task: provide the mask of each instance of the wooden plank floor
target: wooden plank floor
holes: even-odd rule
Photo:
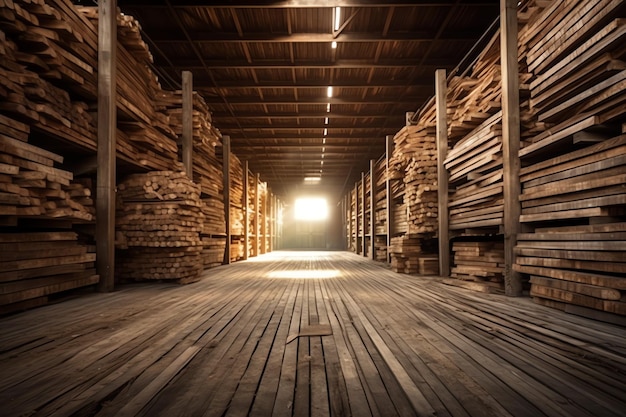
[[[419,415],[456,416],[623,416],[626,409],[626,333],[623,327],[593,321],[535,305],[528,299],[512,299],[445,286],[431,279],[396,274],[380,265],[345,252],[278,252],[208,271],[203,281],[187,286],[157,283],[126,286],[111,294],[93,294],[0,319],[0,416],[42,415],[155,416],[408,416]]]

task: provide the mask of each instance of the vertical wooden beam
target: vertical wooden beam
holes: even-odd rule
[[[260,175],[258,172],[255,177],[255,200],[254,207],[255,211],[254,222],[254,232],[256,237],[254,249],[254,256],[258,256],[260,252],[259,253],[261,237],[260,236],[260,200],[259,196],[260,190]]]
[[[267,199],[268,191],[266,186],[264,195],[261,201],[261,209],[262,213],[261,220],[261,236],[262,234],[261,254],[267,253]]]
[[[516,259],[514,249],[520,229],[519,217],[521,212],[519,196],[521,191],[519,174],[520,170],[519,150],[520,146],[519,80],[517,39],[518,35],[517,10],[518,0],[500,0],[502,95],[502,110],[503,118],[502,122],[503,150],[504,234],[504,245],[505,265],[504,270],[505,294],[509,296],[522,296],[522,286],[521,275],[513,269]]]
[[[342,204],[341,209],[341,214],[343,219],[342,222],[343,233],[342,234],[342,245],[344,250],[348,248],[349,236],[349,225],[348,227],[349,218],[348,199],[348,194],[345,194],[342,199],[341,204]]]
[[[223,264],[231,264],[231,258],[230,254],[231,248],[231,237],[232,233],[231,228],[230,210],[231,202],[231,197],[230,160],[230,136],[226,135],[222,136],[223,146],[223,186],[225,218],[226,236],[226,241],[224,259]]]
[[[386,185],[386,241],[387,263],[390,263],[390,254],[389,249],[391,246],[391,241],[393,230],[393,199],[391,185],[391,178],[390,173],[391,169],[390,164],[390,160],[392,156],[394,143],[393,143],[393,135],[387,135],[386,138],[385,170],[386,180],[385,187]]]
[[[361,253],[361,248],[359,245],[359,207],[361,204],[359,197],[359,182],[357,181],[354,185],[354,253]]]
[[[97,259],[96,263],[99,276],[98,291],[107,292],[114,290],[115,276],[115,198],[116,176],[116,132],[117,128],[116,111],[116,72],[117,58],[116,54],[117,40],[117,0],[99,0],[98,5],[98,136],[97,156],[96,245]]]
[[[439,259],[439,267],[440,275],[446,277],[450,276],[449,222],[448,194],[449,182],[449,174],[444,165],[444,161],[447,155],[448,149],[447,120],[447,106],[446,102],[447,90],[446,69],[437,69],[435,75],[436,105],[436,112],[437,126],[436,130],[437,140],[437,170],[438,192],[438,225]]]
[[[185,171],[189,179],[193,180],[193,77],[191,71],[183,71],[182,74],[182,130],[182,158]]]
[[[365,174],[363,171],[361,174],[361,182],[360,180],[361,188],[361,193],[360,197],[361,203],[361,228],[362,232],[361,251],[362,256],[366,256],[366,247],[367,249],[366,238],[367,233],[366,224],[366,209],[365,186]]]
[[[274,200],[274,196],[269,190],[268,192],[270,197],[269,200],[269,213],[270,211],[269,220],[269,252],[273,251],[274,242],[275,224],[275,213]]]
[[[244,254],[243,259],[247,260],[249,256],[250,244],[249,216],[248,199],[249,201],[249,191],[248,162],[247,160],[243,162],[243,200],[242,205],[244,228]]]
[[[352,199],[352,194],[350,190],[347,194],[347,204],[346,202],[347,210],[347,223],[348,221],[347,230],[347,245],[346,250],[351,250],[352,234],[352,211],[351,207]]]
[[[375,218],[376,192],[375,194],[376,186],[376,181],[375,169],[376,161],[372,159],[370,161],[370,199],[369,203],[370,209],[370,249],[371,253],[370,257],[373,261],[376,257],[375,256],[376,244],[375,246],[376,226]]]

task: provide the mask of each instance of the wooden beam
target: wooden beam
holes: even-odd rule
[[[439,253],[439,266],[440,276],[446,277],[450,277],[450,258],[449,235],[448,181],[449,174],[444,165],[448,150],[447,121],[447,105],[446,101],[447,97],[447,88],[446,71],[442,69],[436,71],[435,76],[436,97],[437,137],[437,167],[438,189],[438,231]]]
[[[520,160],[519,156],[520,142],[519,85],[517,38],[518,33],[517,14],[517,0],[500,0],[502,95],[502,110],[503,118],[502,123],[503,153],[504,233],[504,249],[505,261],[504,270],[505,294],[509,296],[522,296],[522,286],[521,275],[513,269],[515,262],[516,255],[514,251],[517,239],[517,235],[520,231],[520,217],[521,209],[519,197],[521,190],[519,175],[520,171]]]
[[[366,225],[366,208],[365,187],[366,189],[365,182],[365,173],[361,171],[361,182],[360,180],[361,188],[361,193],[360,197],[361,203],[361,228],[360,226],[362,232],[361,251],[362,256],[366,256],[366,250],[367,246],[366,241],[366,236],[367,232]]]
[[[182,71],[182,94],[183,98],[182,107],[182,158],[185,171],[189,179],[193,180],[193,74],[189,71]]]
[[[260,175],[258,172],[255,176],[255,196],[254,209],[255,213],[254,218],[254,231],[256,238],[254,248],[254,256],[258,256],[260,251],[260,201],[259,197],[260,187]]]
[[[263,9],[304,8],[319,8],[324,7],[324,3],[319,0],[285,0],[269,2],[265,0],[249,1],[213,0],[208,5],[198,5],[197,1],[189,0],[178,1],[171,7],[175,9],[183,9],[191,7],[195,9],[232,8],[259,8]],[[388,2],[377,0],[339,0],[331,3],[332,6],[349,7],[388,7],[392,6],[397,7],[449,7],[459,3],[454,1],[410,0]],[[126,7],[139,7],[146,8],[161,9],[165,7],[161,4],[157,4],[152,0],[132,0],[123,2]],[[476,1],[466,5],[474,7],[494,7],[493,2],[485,1]]]
[[[370,161],[370,197],[369,201],[370,213],[370,249],[371,253],[370,255],[370,259],[375,260],[376,258],[375,254],[376,250],[375,240],[376,232],[375,210],[376,204],[376,183],[377,179],[375,174],[376,164],[376,160],[372,159]]]
[[[275,213],[274,200],[274,196],[268,189],[269,199],[269,213],[270,211],[269,220],[269,252],[273,251],[275,227]]]
[[[231,247],[231,238],[232,234],[231,227],[230,211],[231,199],[230,190],[231,186],[230,169],[230,137],[227,135],[223,135],[222,139],[223,145],[223,175],[224,201],[226,236],[226,242],[224,258],[224,264],[231,264],[231,258],[230,253]]]
[[[261,222],[261,230],[260,234],[261,238],[260,240],[261,244],[261,249],[259,253],[264,254],[268,251],[266,250],[267,236],[267,201],[268,191],[266,186],[266,192],[263,197],[261,203],[260,201],[261,207],[261,214],[260,218]]]
[[[387,256],[387,263],[390,263],[390,258],[389,249],[391,245],[393,218],[393,202],[391,184],[391,178],[390,174],[391,166],[390,160],[392,156],[394,144],[393,139],[393,135],[386,135],[386,142],[385,165],[386,182],[385,180],[386,194],[386,234]]]
[[[249,209],[248,205],[249,193],[249,182],[248,173],[249,169],[248,164],[247,160],[243,162],[243,201],[242,208],[243,212],[244,232],[244,254],[243,259],[247,260],[249,256],[250,242],[249,217]]]
[[[97,170],[96,231],[96,265],[99,276],[98,291],[107,292],[114,290],[115,274],[115,198],[116,176],[116,135],[117,131],[116,108],[116,75],[117,58],[116,54],[117,36],[117,0],[100,0],[98,4],[98,136],[97,158],[98,164]]]
[[[359,225],[358,220],[360,201],[360,197],[358,193],[358,180],[354,187],[354,197],[355,201],[354,208],[354,229],[355,227],[354,233],[355,237],[354,248],[355,253],[358,254],[360,253],[360,248],[358,238],[359,240]]]

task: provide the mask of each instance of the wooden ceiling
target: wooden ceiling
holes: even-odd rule
[[[459,64],[498,15],[499,0],[447,1],[301,0],[261,1],[117,0],[122,12],[136,17],[142,25],[144,37],[154,56],[155,69],[164,88],[180,88],[181,70],[193,71],[194,88],[205,98],[213,113],[213,122],[223,135],[230,135],[233,151],[280,196],[305,188],[304,177],[321,176],[319,188],[338,199],[368,168],[370,159],[378,159],[384,152],[385,136],[395,134],[406,122],[405,113],[415,111],[434,94],[434,69],[445,68],[450,71]],[[328,97],[328,86],[333,86],[332,97]]]

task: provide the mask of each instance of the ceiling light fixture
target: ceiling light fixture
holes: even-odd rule
[[[327,116],[325,119],[325,124],[328,125],[329,123],[329,119]]]
[[[327,143],[326,142],[326,138],[323,138],[323,144]]]
[[[336,8],[335,6],[335,12],[334,29],[335,31],[339,30],[341,19],[341,7],[337,6]]]
[[[327,91],[327,97],[330,98],[333,96],[333,88],[332,86],[328,86]]]
[[[331,43],[331,48],[334,49],[338,48],[337,47],[337,43],[338,42],[334,41]]]
[[[328,112],[330,112],[331,108],[331,104],[329,103],[327,103],[326,110]]]
[[[321,162],[320,160],[320,164],[323,165],[324,163],[323,159]]]
[[[328,133],[328,129],[326,128],[324,128],[324,132],[323,134],[325,137]]]

